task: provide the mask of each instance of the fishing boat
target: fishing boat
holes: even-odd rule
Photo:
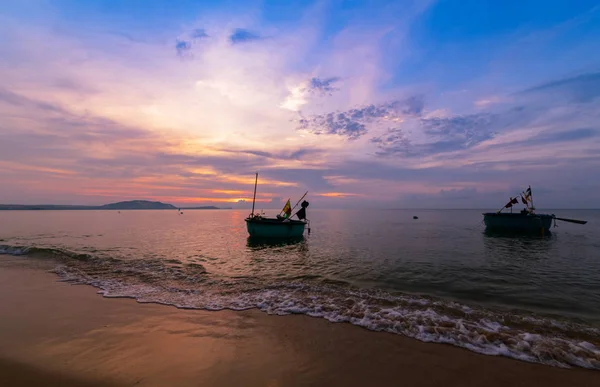
[[[251,237],[262,238],[295,238],[302,237],[305,229],[310,224],[306,216],[306,209],[309,204],[306,200],[302,201],[308,192],[306,192],[292,209],[289,199],[280,213],[275,217],[266,217],[261,214],[254,214],[255,207],[256,193],[258,177],[258,173],[256,173],[253,201],[252,208],[252,212],[245,220],[248,232]],[[296,213],[292,215],[293,210],[299,205],[302,200],[301,207]],[[298,220],[292,219],[293,216],[297,216]],[[310,226],[307,231],[310,233]]]
[[[557,217],[553,214],[537,214],[533,205],[533,197],[530,185],[527,190],[519,194],[515,197],[511,197],[508,203],[498,211],[494,212],[483,213],[486,229],[491,230],[507,231],[528,232],[549,232],[553,224],[556,220],[579,224],[586,224],[587,221]],[[526,208],[517,213],[512,212],[514,205],[519,203],[519,197]],[[501,212],[505,209],[510,209],[511,213]]]

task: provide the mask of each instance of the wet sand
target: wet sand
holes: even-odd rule
[[[141,304],[129,299],[108,299],[98,295],[95,288],[58,282],[58,276],[46,272],[52,265],[25,258],[0,256],[0,386],[360,386],[597,386],[600,382],[600,372],[580,369],[562,369],[497,357],[480,355],[448,345],[424,343],[397,335],[373,332],[347,324],[332,324],[325,320],[301,316],[270,316],[254,310],[244,312],[183,310],[157,304]]]

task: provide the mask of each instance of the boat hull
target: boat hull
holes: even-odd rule
[[[553,215],[541,214],[531,215],[533,214],[511,213],[484,213],[484,222],[487,229],[494,230],[519,231],[530,232],[549,231],[552,225]]]
[[[250,236],[260,238],[297,238],[303,235],[306,223],[303,221],[294,220],[282,221],[278,219],[273,219],[263,218],[261,219],[246,219],[247,230]]]

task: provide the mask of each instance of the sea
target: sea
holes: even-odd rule
[[[550,233],[526,236],[488,233],[485,229],[481,210],[338,210],[310,209],[310,226],[303,238],[283,241],[255,240],[248,236],[244,220],[249,210],[164,210],[0,211],[0,261],[9,254],[25,260],[41,259],[51,261],[58,280],[95,286],[104,297],[129,297],[144,303],[159,303],[188,309],[233,310],[258,309],[270,315],[302,314],[335,322],[353,324],[370,330],[402,335],[426,342],[445,343],[488,355],[497,355],[560,367],[581,367],[600,370],[600,210],[537,210],[562,217],[588,220],[586,225],[558,222]]]

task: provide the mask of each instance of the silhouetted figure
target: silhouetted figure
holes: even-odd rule
[[[301,208],[296,214],[298,218],[298,219],[303,220],[301,219],[306,219],[306,209],[309,205],[309,204],[306,200],[301,203]]]

